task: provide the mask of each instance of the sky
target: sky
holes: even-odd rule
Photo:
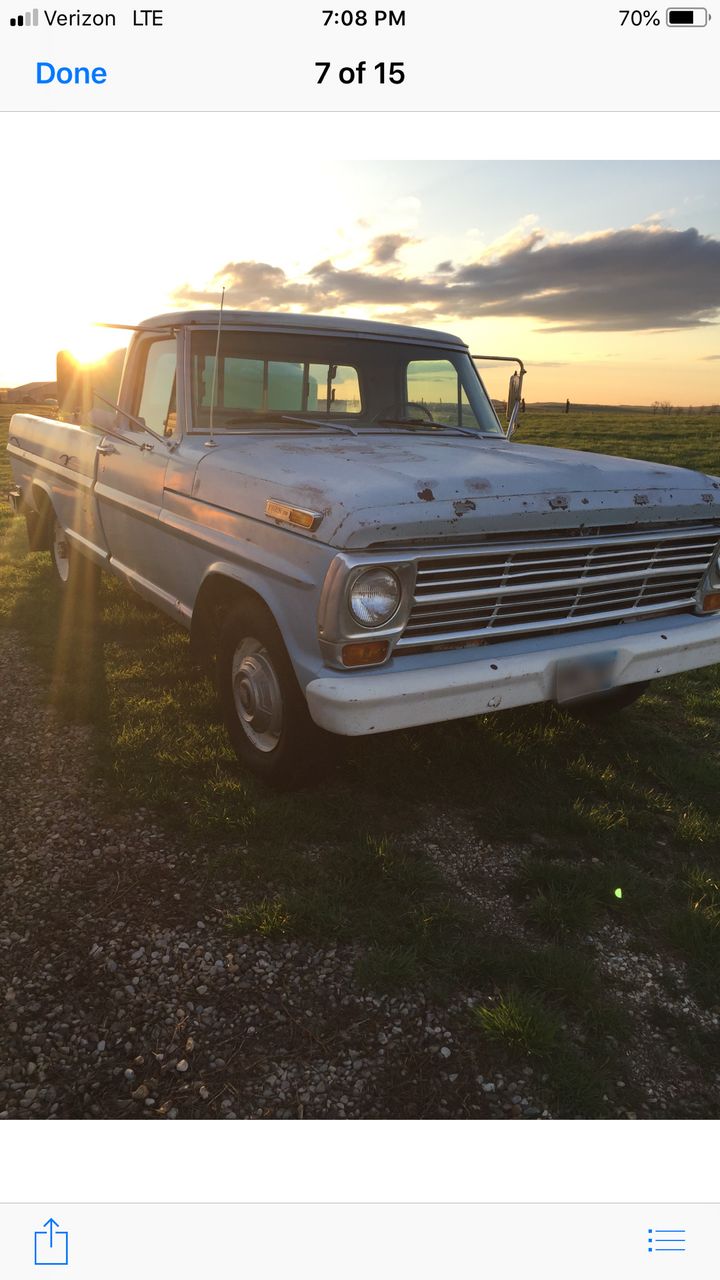
[[[93,322],[132,323],[167,310],[216,305],[224,284],[227,307],[315,312],[419,324],[460,334],[475,352],[520,355],[528,366],[527,399],[639,404],[660,400],[682,405],[720,403],[720,162],[611,162],[355,161],[324,151],[321,139],[283,153],[242,148],[243,117],[185,116],[186,129],[149,127],[143,116],[104,118],[101,147],[87,118],[73,117],[73,147],[39,117],[26,118],[5,149],[5,172],[31,171],[28,182],[17,181],[5,212],[0,271],[6,318],[0,352],[0,387],[53,378],[55,354],[63,346],[88,359],[120,343]]]

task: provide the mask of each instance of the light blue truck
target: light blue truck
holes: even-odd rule
[[[365,735],[545,701],[556,701],[586,714],[620,708],[639,696],[649,680],[720,661],[720,480],[674,466],[524,444],[511,438],[522,389],[522,364],[510,380],[509,428],[502,425],[467,346],[457,337],[425,329],[344,319],[224,311],[166,313],[133,326],[119,387],[93,396],[80,376],[60,378],[61,421],[18,413],[9,426],[14,509],[26,516],[32,547],[49,550],[63,592],[90,590],[99,569],[113,573],[188,629],[195,654],[214,666],[225,722],[239,758],[269,783],[287,787],[316,777],[331,735]]]

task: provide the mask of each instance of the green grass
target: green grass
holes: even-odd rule
[[[531,1058],[546,1059],[551,1055],[561,1037],[561,1026],[559,1018],[544,1006],[536,996],[516,991],[510,991],[490,1006],[481,1006],[472,1010],[472,1016],[482,1032],[490,1040],[498,1043],[511,1052],[519,1052]]]
[[[533,413],[531,409],[521,419],[516,439],[533,443],[551,443],[558,447],[575,448],[693,468],[716,476],[720,467],[720,415],[674,413],[668,416],[639,412],[625,415],[621,412],[575,413]]]
[[[416,950],[411,946],[371,946],[356,964],[355,976],[362,986],[371,990],[392,991],[416,987],[421,978],[421,973]]]
[[[592,729],[551,708],[540,707],[340,744],[333,773],[318,789],[280,797],[267,791],[238,766],[219,721],[213,689],[190,665],[187,635],[112,579],[103,580],[98,610],[65,618],[52,586],[48,555],[27,553],[23,527],[0,502],[0,625],[11,627],[44,674],[47,696],[62,717],[95,725],[98,774],[110,782],[115,805],[148,807],[187,838],[211,849],[209,873],[235,886],[236,906],[228,915],[228,930],[326,944],[351,943],[359,949],[354,981],[376,992],[423,987],[446,1001],[466,990],[497,990],[500,999],[483,1004],[467,1034],[513,1057],[547,1052],[560,1114],[605,1114],[612,1105],[615,1056],[632,1040],[614,992],[599,977],[586,934],[607,920],[623,924],[636,948],[658,949],[686,962],[699,999],[717,1004],[720,981],[720,667],[657,683],[639,705]],[[720,417],[655,418],[649,415],[542,415],[530,426],[531,410],[521,424],[519,440],[601,450],[719,470]],[[538,833],[548,842],[525,859],[511,886],[517,929],[508,931],[470,898],[461,900],[436,868],[452,850],[456,826],[480,842],[530,843]],[[425,823],[440,812],[449,824],[433,862],[422,850]],[[0,495],[9,481],[7,454],[0,448]],[[474,879],[481,888],[485,873],[480,854]],[[0,416],[0,447],[7,434],[7,415]]]
[[[687,959],[699,991],[711,1003],[717,1004],[720,997],[720,877],[716,871],[711,872],[696,865],[685,869],[684,878],[687,890],[687,898],[684,904],[668,915],[667,928],[669,938]]]

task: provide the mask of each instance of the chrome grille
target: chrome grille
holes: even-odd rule
[[[720,525],[680,526],[569,537],[561,535],[517,542],[491,543],[463,551],[425,556],[419,560],[414,601],[410,616],[396,649],[403,650],[493,641],[521,634],[547,632],[690,609],[720,537]]]

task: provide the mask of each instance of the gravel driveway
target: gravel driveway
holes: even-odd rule
[[[421,999],[374,998],[357,987],[352,974],[357,957],[352,947],[320,949],[294,942],[232,939],[225,924],[229,906],[237,907],[236,890],[205,877],[209,851],[163,832],[143,810],[112,816],[111,798],[94,780],[92,731],[58,724],[42,699],[40,677],[20,653],[19,641],[0,633],[0,744],[0,870],[2,889],[0,920],[0,1117],[222,1118],[275,1117],[485,1116],[494,1087],[467,1064],[461,1069],[444,1016]],[[511,1084],[518,1102],[496,1103],[499,1112],[541,1114],[525,1086],[497,1078],[500,1090]]]
[[[232,877],[209,872],[218,849],[168,832],[145,810],[113,812],[113,797],[97,781],[92,730],[59,724],[45,702],[41,676],[23,656],[21,641],[6,632],[0,634],[0,1017],[0,1118],[548,1118],[549,1077],[528,1063],[503,1071],[466,1031],[468,1006],[493,997],[493,991],[465,991],[440,1007],[417,990],[397,996],[370,995],[354,977],[359,953],[352,945],[319,947],[296,941],[233,936],[226,925],[242,891]],[[613,1105],[616,1116],[707,1115],[719,1113],[720,1071],[701,1069],[657,1020],[657,1007],[702,1035],[718,1036],[718,1012],[703,1010],[689,994],[682,965],[638,952],[619,927],[605,923],[586,939],[606,980],[631,1012],[639,1036],[614,1091],[621,1097],[627,1080],[640,1102]],[[484,908],[510,932],[519,927],[507,885],[523,850],[474,844],[446,815],[437,814],[416,837],[460,895],[482,895]]]

